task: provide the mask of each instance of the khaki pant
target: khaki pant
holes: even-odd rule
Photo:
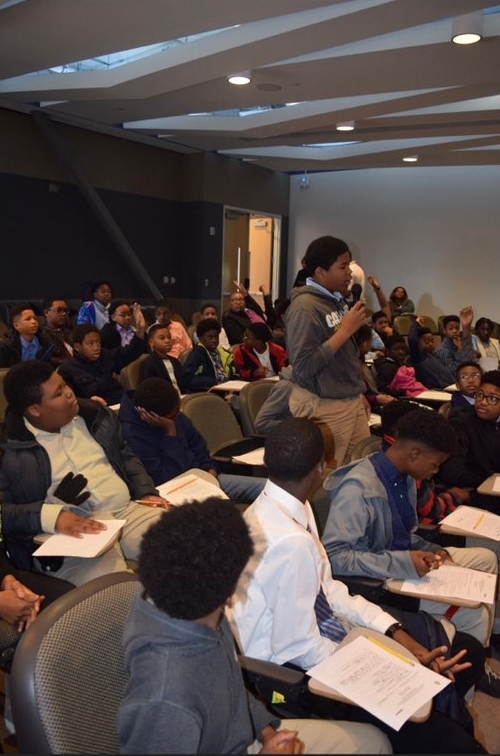
[[[289,407],[292,415],[296,417],[305,417],[326,424],[331,430],[335,446],[335,459],[338,467],[349,463],[354,446],[361,440],[370,436],[370,432],[366,412],[361,396],[344,399],[324,399],[294,384],[289,402]]]

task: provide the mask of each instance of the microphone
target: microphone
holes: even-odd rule
[[[354,283],[351,288],[352,304],[351,306],[354,306],[360,299],[362,292],[362,286],[358,283]]]

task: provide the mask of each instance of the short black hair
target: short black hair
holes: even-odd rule
[[[419,325],[417,327],[417,338],[419,339],[426,335],[430,334],[433,335],[431,329],[427,327],[423,327]]]
[[[476,330],[480,327],[485,324],[487,324],[492,331],[493,327],[493,321],[486,317],[481,317],[476,321],[475,326],[475,330]]]
[[[384,310],[380,310],[375,312],[371,315],[371,322],[373,323],[383,317],[387,319],[387,314]]]
[[[417,442],[433,450],[450,454],[456,450],[457,438],[454,429],[443,415],[435,411],[419,408],[401,417],[397,424],[397,440]]]
[[[393,401],[383,406],[380,414],[381,418],[381,431],[383,435],[395,436],[398,422],[404,416],[423,407],[416,402],[401,399]],[[430,407],[428,411],[434,411]]]
[[[131,305],[129,301],[123,300],[114,300],[109,307],[108,312],[110,316],[114,313],[117,308],[123,305],[125,305],[131,309]]]
[[[265,442],[264,461],[268,470],[269,477],[278,480],[290,480],[299,481],[306,477],[322,459],[324,454],[324,440],[318,425],[308,418],[291,417],[284,420],[272,428]]]
[[[368,340],[373,338],[372,329],[368,324],[364,324],[354,333],[354,337],[355,341],[358,346],[362,343]]]
[[[215,304],[211,303],[205,303],[201,306],[200,310],[201,314],[209,307],[215,309],[216,312],[218,312],[218,308]]]
[[[246,326],[246,330],[251,333],[254,338],[261,341],[266,342],[272,340],[272,333],[269,327],[266,323],[262,322],[254,322],[256,323],[251,323]]]
[[[453,322],[457,322],[460,323],[460,319],[459,316],[455,315],[447,315],[442,318],[442,324],[443,330],[449,323]]]
[[[174,310],[174,309],[169,301],[165,299],[161,299],[156,303],[155,308],[156,309],[160,308],[160,307],[164,308],[168,308],[173,314]]]
[[[86,336],[91,333],[97,333],[100,337],[100,332],[98,327],[90,323],[83,323],[75,326],[72,332],[71,337],[73,344],[81,344]]]
[[[56,295],[58,296],[54,296],[51,298],[47,298],[43,300],[42,307],[43,311],[50,309],[55,301],[60,301],[67,302],[66,298],[64,296],[60,296]]]
[[[390,350],[394,346],[397,344],[403,343],[406,348],[407,344],[405,339],[403,335],[394,334],[386,339],[385,344],[386,350]]]
[[[303,259],[306,269],[310,276],[313,276],[318,266],[327,271],[340,256],[349,251],[348,245],[342,240],[329,235],[325,235],[314,240],[308,245],[305,255]]]
[[[179,401],[179,393],[170,382],[158,377],[150,377],[143,380],[137,387],[134,392],[133,399],[135,406],[141,407],[150,412],[153,412],[163,417],[165,417],[171,413],[177,405]]]
[[[461,363],[456,369],[455,374],[455,379],[457,382],[460,372],[466,367],[472,367],[476,368],[482,377],[483,373],[482,368],[479,363],[471,360],[469,361],[465,361]]]
[[[500,370],[491,370],[483,373],[481,380],[481,385],[485,384],[489,384],[494,385],[500,389]]]
[[[170,325],[163,324],[159,323],[153,323],[147,330],[147,336],[149,340],[158,330],[163,329],[169,329]]]
[[[102,279],[100,280],[94,281],[91,283],[92,293],[93,295],[97,289],[101,286],[105,285],[109,287],[112,292],[112,287],[108,279]]]
[[[48,362],[33,360],[19,362],[9,369],[4,378],[4,392],[9,408],[22,415],[27,408],[33,404],[40,403],[42,398],[42,384],[49,380],[55,369]]]
[[[145,533],[142,539],[138,563],[139,576],[147,594],[159,608],[172,617],[187,620],[194,620],[204,617],[223,605],[235,590],[238,578],[253,552],[253,545],[248,528],[240,512],[231,502],[215,497],[211,497],[202,502],[191,502],[167,511]]]
[[[28,303],[23,303],[14,306],[10,309],[9,314],[9,320],[11,327],[14,323],[14,320],[21,315],[23,311],[29,310],[33,311],[35,314],[35,310],[32,304]]]
[[[213,318],[207,318],[199,321],[196,327],[196,332],[199,338],[209,331],[216,330],[220,335],[221,329],[221,325],[217,319]]]

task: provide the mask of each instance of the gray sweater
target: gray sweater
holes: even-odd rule
[[[358,350],[352,337],[335,352],[325,342],[336,332],[348,308],[344,298],[337,299],[321,292],[312,286],[306,285],[291,291],[291,303],[285,315],[286,341],[290,364],[293,366],[292,382],[322,398],[343,399],[358,396],[364,392],[365,387],[360,374]]]
[[[117,725],[122,753],[145,754],[166,753],[185,754],[243,754],[267,724],[280,724],[264,707],[247,693],[235,654],[235,648],[228,621],[224,618],[216,630],[196,622],[172,618],[147,600],[142,593],[135,598],[124,631],[125,661],[129,679],[118,714]]]

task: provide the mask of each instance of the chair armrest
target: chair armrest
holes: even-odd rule
[[[384,579],[361,576],[334,576],[345,584],[347,585],[350,595],[361,595],[366,599],[374,603],[379,603],[382,597],[385,585]]]
[[[243,655],[238,655],[238,660],[245,678],[264,698],[272,703],[272,693],[276,692],[280,694],[288,701],[296,701],[299,697],[306,684],[306,675],[302,671],[288,668],[272,662],[263,661]]]

